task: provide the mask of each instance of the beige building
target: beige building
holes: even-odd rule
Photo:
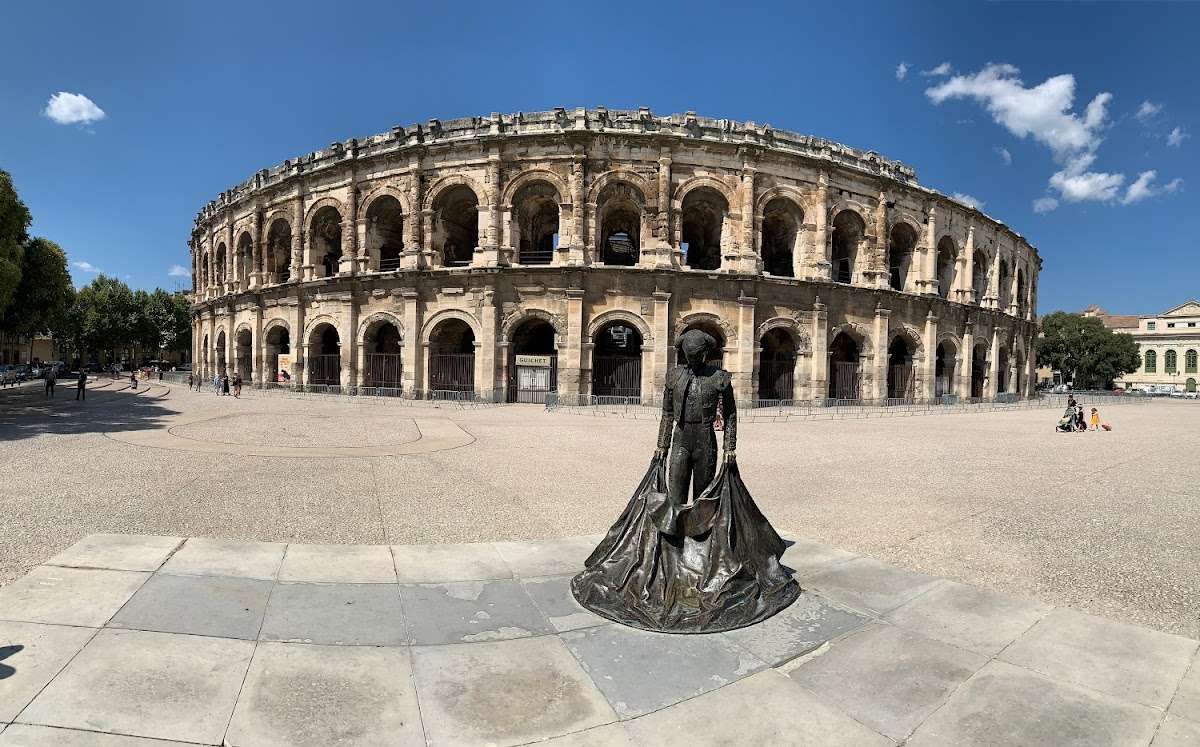
[[[1117,379],[1114,386],[1132,390],[1196,392],[1200,376],[1197,359],[1200,354],[1200,302],[1193,299],[1155,316],[1113,316],[1094,306],[1084,311],[1084,316],[1100,316],[1107,327],[1115,331],[1131,334],[1138,344],[1142,360],[1141,369]]]
[[[1031,390],[1037,280],[1042,261],[1033,246],[1003,223],[918,183],[912,168],[876,154],[752,123],[638,111],[559,110],[436,121],[332,146],[259,172],[200,210],[191,236],[194,288],[194,364],[204,375],[236,370],[249,382],[415,397],[468,396],[511,401],[543,401],[551,390],[567,400],[607,397],[654,398],[674,357],[673,341],[688,328],[702,328],[716,336],[742,401],[808,399],[921,400],[1027,394]]]

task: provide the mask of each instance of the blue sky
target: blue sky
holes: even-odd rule
[[[924,185],[981,200],[985,211],[1024,234],[1043,254],[1039,310],[1078,309],[1094,301],[1117,313],[1154,313],[1200,294],[1200,257],[1194,225],[1200,184],[1200,86],[1200,4],[867,3],[832,4],[502,3],[293,3],[211,2],[16,3],[6,7],[7,38],[0,54],[0,167],[10,172],[34,216],[33,232],[59,242],[68,252],[76,282],[87,282],[97,268],[139,287],[187,287],[188,278],[168,275],[172,265],[189,266],[186,243],[195,212],[214,195],[263,168],[337,141],[427,119],[579,106],[648,107],[660,114],[689,110],[822,136],[910,163]],[[55,92],[79,93],[105,113],[99,120],[82,99],[62,98],[46,112]]]

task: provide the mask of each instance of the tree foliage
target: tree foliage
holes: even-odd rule
[[[1141,360],[1137,344],[1131,335],[1114,332],[1105,327],[1101,319],[1058,311],[1042,318],[1042,336],[1037,339],[1036,350],[1038,364],[1060,371],[1077,388],[1111,388],[1114,379],[1140,368]]]
[[[4,318],[5,313],[14,300],[21,277],[21,270],[25,245],[28,239],[27,231],[32,219],[29,211],[17,194],[10,176],[7,172],[0,170],[0,319]]]
[[[73,299],[73,291],[65,253],[56,243],[44,238],[33,238],[26,243],[23,253],[20,279],[14,295],[14,300],[0,317],[0,327],[27,337],[45,333],[61,326],[64,317]]]

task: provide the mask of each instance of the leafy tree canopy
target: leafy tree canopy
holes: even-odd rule
[[[1114,332],[1105,327],[1101,319],[1059,311],[1042,318],[1042,336],[1036,341],[1037,364],[1059,370],[1077,388],[1110,388],[1114,379],[1139,369],[1141,362],[1138,346],[1131,335]]]
[[[21,266],[21,276],[12,302],[4,314],[0,314],[0,327],[30,336],[47,332],[60,326],[73,297],[73,291],[65,253],[57,244],[45,238],[35,238],[28,241],[24,248]]]
[[[0,319],[14,300],[21,277],[21,268],[28,228],[32,219],[29,211],[17,194],[10,176],[7,172],[0,170]]]

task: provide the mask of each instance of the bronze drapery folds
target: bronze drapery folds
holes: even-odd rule
[[[628,505],[572,582],[572,592],[582,606],[608,619],[642,629],[670,633],[712,633],[744,627],[767,618],[790,605],[802,591],[779,561],[786,545],[755,504],[739,473],[736,461],[736,410],[729,373],[710,365],[706,359],[717,343],[712,337],[697,329],[683,334],[678,348],[688,363],[668,371],[657,451]],[[725,419],[724,458],[718,472],[714,424],[719,410]],[[687,503],[690,486],[695,500]]]

